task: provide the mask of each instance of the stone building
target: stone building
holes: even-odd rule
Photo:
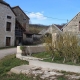
[[[11,8],[11,6],[3,0],[0,0],[0,47],[13,46],[18,45],[24,41],[25,39],[26,41],[26,34],[24,33],[28,32],[29,24],[29,18],[22,10],[19,6],[17,6],[13,8]]]
[[[16,18],[17,20],[22,26],[26,31],[23,33],[23,41],[27,40],[26,39],[26,35],[29,31],[29,19],[30,19],[19,6],[16,6],[12,8],[12,9],[16,15]]]
[[[14,43],[15,37],[15,15],[9,4],[5,2],[2,0],[0,0],[0,47],[10,46],[14,46],[14,44],[15,42]]]
[[[63,27],[63,32],[71,32],[79,34],[80,32],[80,11],[74,18]]]

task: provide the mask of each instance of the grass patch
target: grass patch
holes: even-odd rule
[[[12,68],[20,65],[29,64],[28,61],[24,61],[19,59],[17,59],[15,55],[11,55],[7,56],[4,58],[0,60],[0,80],[43,80],[39,78],[41,77],[37,76],[35,79],[33,75],[29,76],[24,75],[26,74],[21,74],[17,75],[19,74],[14,74],[9,72],[11,69]]]
[[[13,67],[25,64],[30,64],[26,61],[24,61],[16,58],[15,55],[11,55],[7,56],[4,58],[0,60],[0,80],[43,80],[38,76],[34,79],[34,76],[33,75],[29,76],[27,76],[24,74],[18,74],[20,75],[14,74],[9,72],[12,67],[13,69]],[[56,80],[68,80],[68,79],[64,77],[66,76],[60,76],[56,78],[58,79]],[[67,73],[63,71],[60,73],[62,73],[66,74]],[[45,54],[45,53],[44,52],[44,54]],[[45,78],[45,80],[46,80],[46,79]]]
[[[11,55],[7,56],[4,58],[0,60],[0,79],[2,80],[18,80],[14,78],[16,77],[17,78],[16,76],[20,76],[18,75],[15,76],[15,74],[8,75],[7,72],[9,72],[12,67],[13,69],[13,67],[25,64],[30,64],[26,61],[23,61],[19,59],[17,59],[15,55]],[[10,79],[11,77],[13,79]],[[24,78],[23,80],[25,80]],[[20,79],[19,78],[19,80],[20,80]],[[8,79],[8,78],[9,78],[9,79]]]
[[[49,58],[50,56],[50,54],[46,52],[41,52],[43,53],[36,53],[32,54],[33,57],[42,58]]]
[[[0,50],[4,49],[15,48],[17,47],[15,46],[11,46],[9,47],[0,47]]]
[[[76,63],[68,62],[63,63],[63,59],[62,58],[60,59],[61,58],[57,59],[58,58],[54,59],[54,60],[53,62],[51,58],[47,59],[45,59],[42,61],[54,63],[64,64],[71,65],[80,66],[80,63]]]
[[[58,56],[53,60],[55,61],[52,61],[51,56],[52,55],[46,52],[40,52],[42,53],[38,53],[32,54],[33,57],[42,58],[43,58],[43,61],[48,62],[54,63],[58,63],[63,64],[63,57],[62,59],[62,57],[58,57]],[[80,63],[75,63],[77,64],[70,62],[72,61],[69,61],[65,63],[64,64],[73,65],[80,66]]]
[[[63,76],[60,76],[56,79],[59,80],[69,80]]]
[[[0,79],[3,80],[43,80],[39,78],[41,77],[37,76],[35,79],[32,75],[32,78],[31,76],[27,76],[24,74],[18,74],[20,75],[16,74],[6,74],[2,76],[0,76]]]

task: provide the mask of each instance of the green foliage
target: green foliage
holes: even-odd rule
[[[20,46],[20,50],[22,50],[22,56],[26,56],[27,55],[26,50],[26,46]]]
[[[48,52],[52,54],[52,60],[53,62],[54,58],[59,57],[63,58],[63,63],[67,62],[71,62],[77,64],[75,63],[80,63],[80,50],[79,39],[75,34],[69,33],[66,33],[62,34],[61,35],[59,34],[56,39],[57,40],[53,39],[52,41],[52,38],[48,36],[49,37],[45,37],[44,41],[45,41],[46,44],[47,42],[46,48]],[[57,55],[56,53],[57,51]]]
[[[24,46],[20,46],[20,50],[24,51],[26,47]]]

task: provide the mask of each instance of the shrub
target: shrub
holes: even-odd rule
[[[20,46],[20,50],[22,50],[22,55],[24,56],[28,55],[26,53],[26,46]]]
[[[59,57],[63,58],[63,63],[71,61],[71,62],[75,63],[79,63],[80,61],[80,50],[79,39],[75,34],[69,33],[65,33],[63,34],[59,34],[55,40],[52,40],[51,37],[47,36],[49,37],[45,37],[44,41],[47,43],[46,48],[48,52],[52,54],[52,59],[53,61],[55,57],[56,59],[56,55]],[[57,55],[56,53],[57,51]]]

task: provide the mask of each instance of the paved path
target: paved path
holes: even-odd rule
[[[0,50],[0,59],[1,59],[8,55],[12,54],[16,54],[17,52],[17,48],[11,48],[7,49],[4,49]]]

